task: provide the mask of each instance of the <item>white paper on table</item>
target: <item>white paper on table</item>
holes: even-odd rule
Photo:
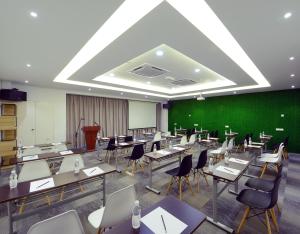
[[[128,145],[130,144],[123,142],[122,142],[118,144],[122,146]]]
[[[147,142],[147,140],[138,140],[138,142]]]
[[[51,143],[51,145],[56,146],[57,145],[61,145],[63,143],[58,142],[60,143]]]
[[[91,167],[93,168],[84,169],[83,172],[88,176],[92,176],[97,175],[105,172],[100,168],[98,167]]]
[[[234,158],[230,158],[229,161],[241,164],[247,164],[248,162],[249,161]]]
[[[22,161],[24,161],[35,160],[39,158],[38,155],[29,155],[31,156],[26,156],[22,157]]]
[[[127,137],[122,135],[120,136],[117,137],[123,138]]]
[[[174,148],[173,146],[173,149],[178,150],[184,150],[186,148],[180,147],[175,146]]]
[[[141,222],[143,222],[150,230],[156,234],[179,234],[183,232],[183,231],[187,226],[187,225],[164,209],[160,207],[158,207],[143,217],[141,218]],[[166,233],[164,227],[163,222],[161,216],[163,216],[163,217],[167,232]]]
[[[59,152],[61,156],[62,155],[66,155],[73,154],[73,151],[71,150],[65,150],[67,151],[63,151]]]
[[[54,181],[52,177],[49,178],[36,181],[30,182],[30,192],[33,192],[45,189],[54,187],[55,186]]]
[[[26,149],[34,148],[34,146],[32,145],[30,146],[24,146],[21,148]]]
[[[221,171],[229,174],[238,175],[240,172],[240,170],[231,168],[230,167],[226,167],[219,165],[221,166],[218,166],[215,170]]]
[[[163,155],[171,154],[170,153],[170,152],[166,150],[160,150],[156,152]]]
[[[263,147],[260,145],[249,145],[246,147],[253,148],[258,148],[259,149]]]
[[[252,145],[259,145],[263,146],[264,144],[265,143],[257,142],[252,142]]]

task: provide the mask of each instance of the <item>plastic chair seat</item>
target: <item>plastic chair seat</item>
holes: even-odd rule
[[[265,157],[263,158],[259,158],[258,161],[261,162],[271,163],[275,163],[279,162],[279,158],[278,157],[274,158]]]
[[[271,197],[270,193],[263,192],[251,189],[243,189],[239,194],[236,199],[240,202],[252,208],[261,209],[267,209],[269,206],[271,201]]]
[[[178,167],[171,169],[165,172],[166,173],[172,176],[177,176],[179,171],[179,167]]]
[[[257,178],[249,178],[245,184],[246,186],[254,189],[261,190],[267,192],[271,192],[274,186],[274,181],[268,180]]]
[[[101,223],[105,208],[106,207],[103,207],[101,208],[97,210],[96,210],[89,215],[88,218],[89,223],[96,229],[99,228],[100,224]]]

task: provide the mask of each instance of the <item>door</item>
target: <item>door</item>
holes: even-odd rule
[[[40,144],[49,143],[53,142],[54,138],[54,108],[52,103],[44,102],[36,102],[35,107],[35,134],[36,144]]]

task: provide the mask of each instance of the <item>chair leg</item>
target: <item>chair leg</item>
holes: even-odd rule
[[[65,187],[64,185],[60,194],[60,201],[62,201],[64,196],[64,191]]]
[[[279,227],[277,221],[277,219],[275,213],[274,208],[270,209],[269,211],[271,215],[272,220],[276,228],[277,232],[279,232]]]
[[[197,172],[197,178],[198,176],[197,183],[197,190],[199,194],[200,191],[200,174],[201,173]]]
[[[276,205],[278,212],[279,214],[281,212],[279,206],[277,202]]]
[[[167,190],[167,196],[170,191],[172,184],[173,186],[174,177],[172,177],[169,183]]]
[[[79,187],[81,192],[84,192],[84,189],[81,183],[79,183]]]
[[[268,212],[266,209],[265,214],[266,218],[266,222],[268,233],[269,234],[271,234],[271,228],[269,220]]]
[[[45,195],[46,201],[49,207],[51,204],[51,200],[49,196],[47,195],[46,196]]]
[[[266,162],[265,164],[262,168],[262,171],[260,177],[261,179],[264,174],[267,168],[267,164],[268,165]]]
[[[132,172],[133,176],[135,173],[135,169],[136,163],[134,159],[132,162]]]
[[[104,232],[104,228],[98,228],[97,234],[103,234]]]
[[[189,180],[189,176],[187,176],[186,175],[185,180],[192,194],[193,196],[194,194]]]
[[[19,209],[19,214],[22,214],[25,208],[25,204],[27,197],[24,197],[26,198],[22,199],[21,205]]]
[[[179,182],[178,180],[179,186],[179,199],[182,200],[182,181],[180,176],[179,178]]]
[[[241,221],[238,228],[236,233],[240,233],[241,230],[243,226],[246,222],[246,220],[250,212],[250,207],[247,207],[245,211]]]
[[[202,174],[205,179],[207,186],[209,186],[207,178],[203,170],[204,169],[200,169],[202,170]]]

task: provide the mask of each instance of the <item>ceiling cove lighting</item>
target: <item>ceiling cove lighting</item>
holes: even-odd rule
[[[31,10],[30,15],[31,17],[36,18],[38,17],[38,14],[36,12],[32,11]]]
[[[159,56],[163,56],[164,54],[165,53],[161,50],[157,50],[159,51],[156,51],[156,55]]]
[[[204,0],[189,0],[188,2],[180,0],[167,0],[170,4],[199,30],[207,37],[229,57],[241,68],[251,77],[257,82],[259,86],[264,87],[269,87],[270,85],[266,79],[242,48],[225,26],[209,6]]]
[[[56,77],[54,80],[56,82],[67,80],[71,76],[100,52],[126,31],[147,14],[160,4],[164,0],[153,0],[149,1],[133,0],[125,0],[120,6],[110,17],[98,30],[88,41],[73,58]]]
[[[291,17],[292,15],[292,13],[290,12],[288,12],[284,14],[284,18],[287,19]]]

